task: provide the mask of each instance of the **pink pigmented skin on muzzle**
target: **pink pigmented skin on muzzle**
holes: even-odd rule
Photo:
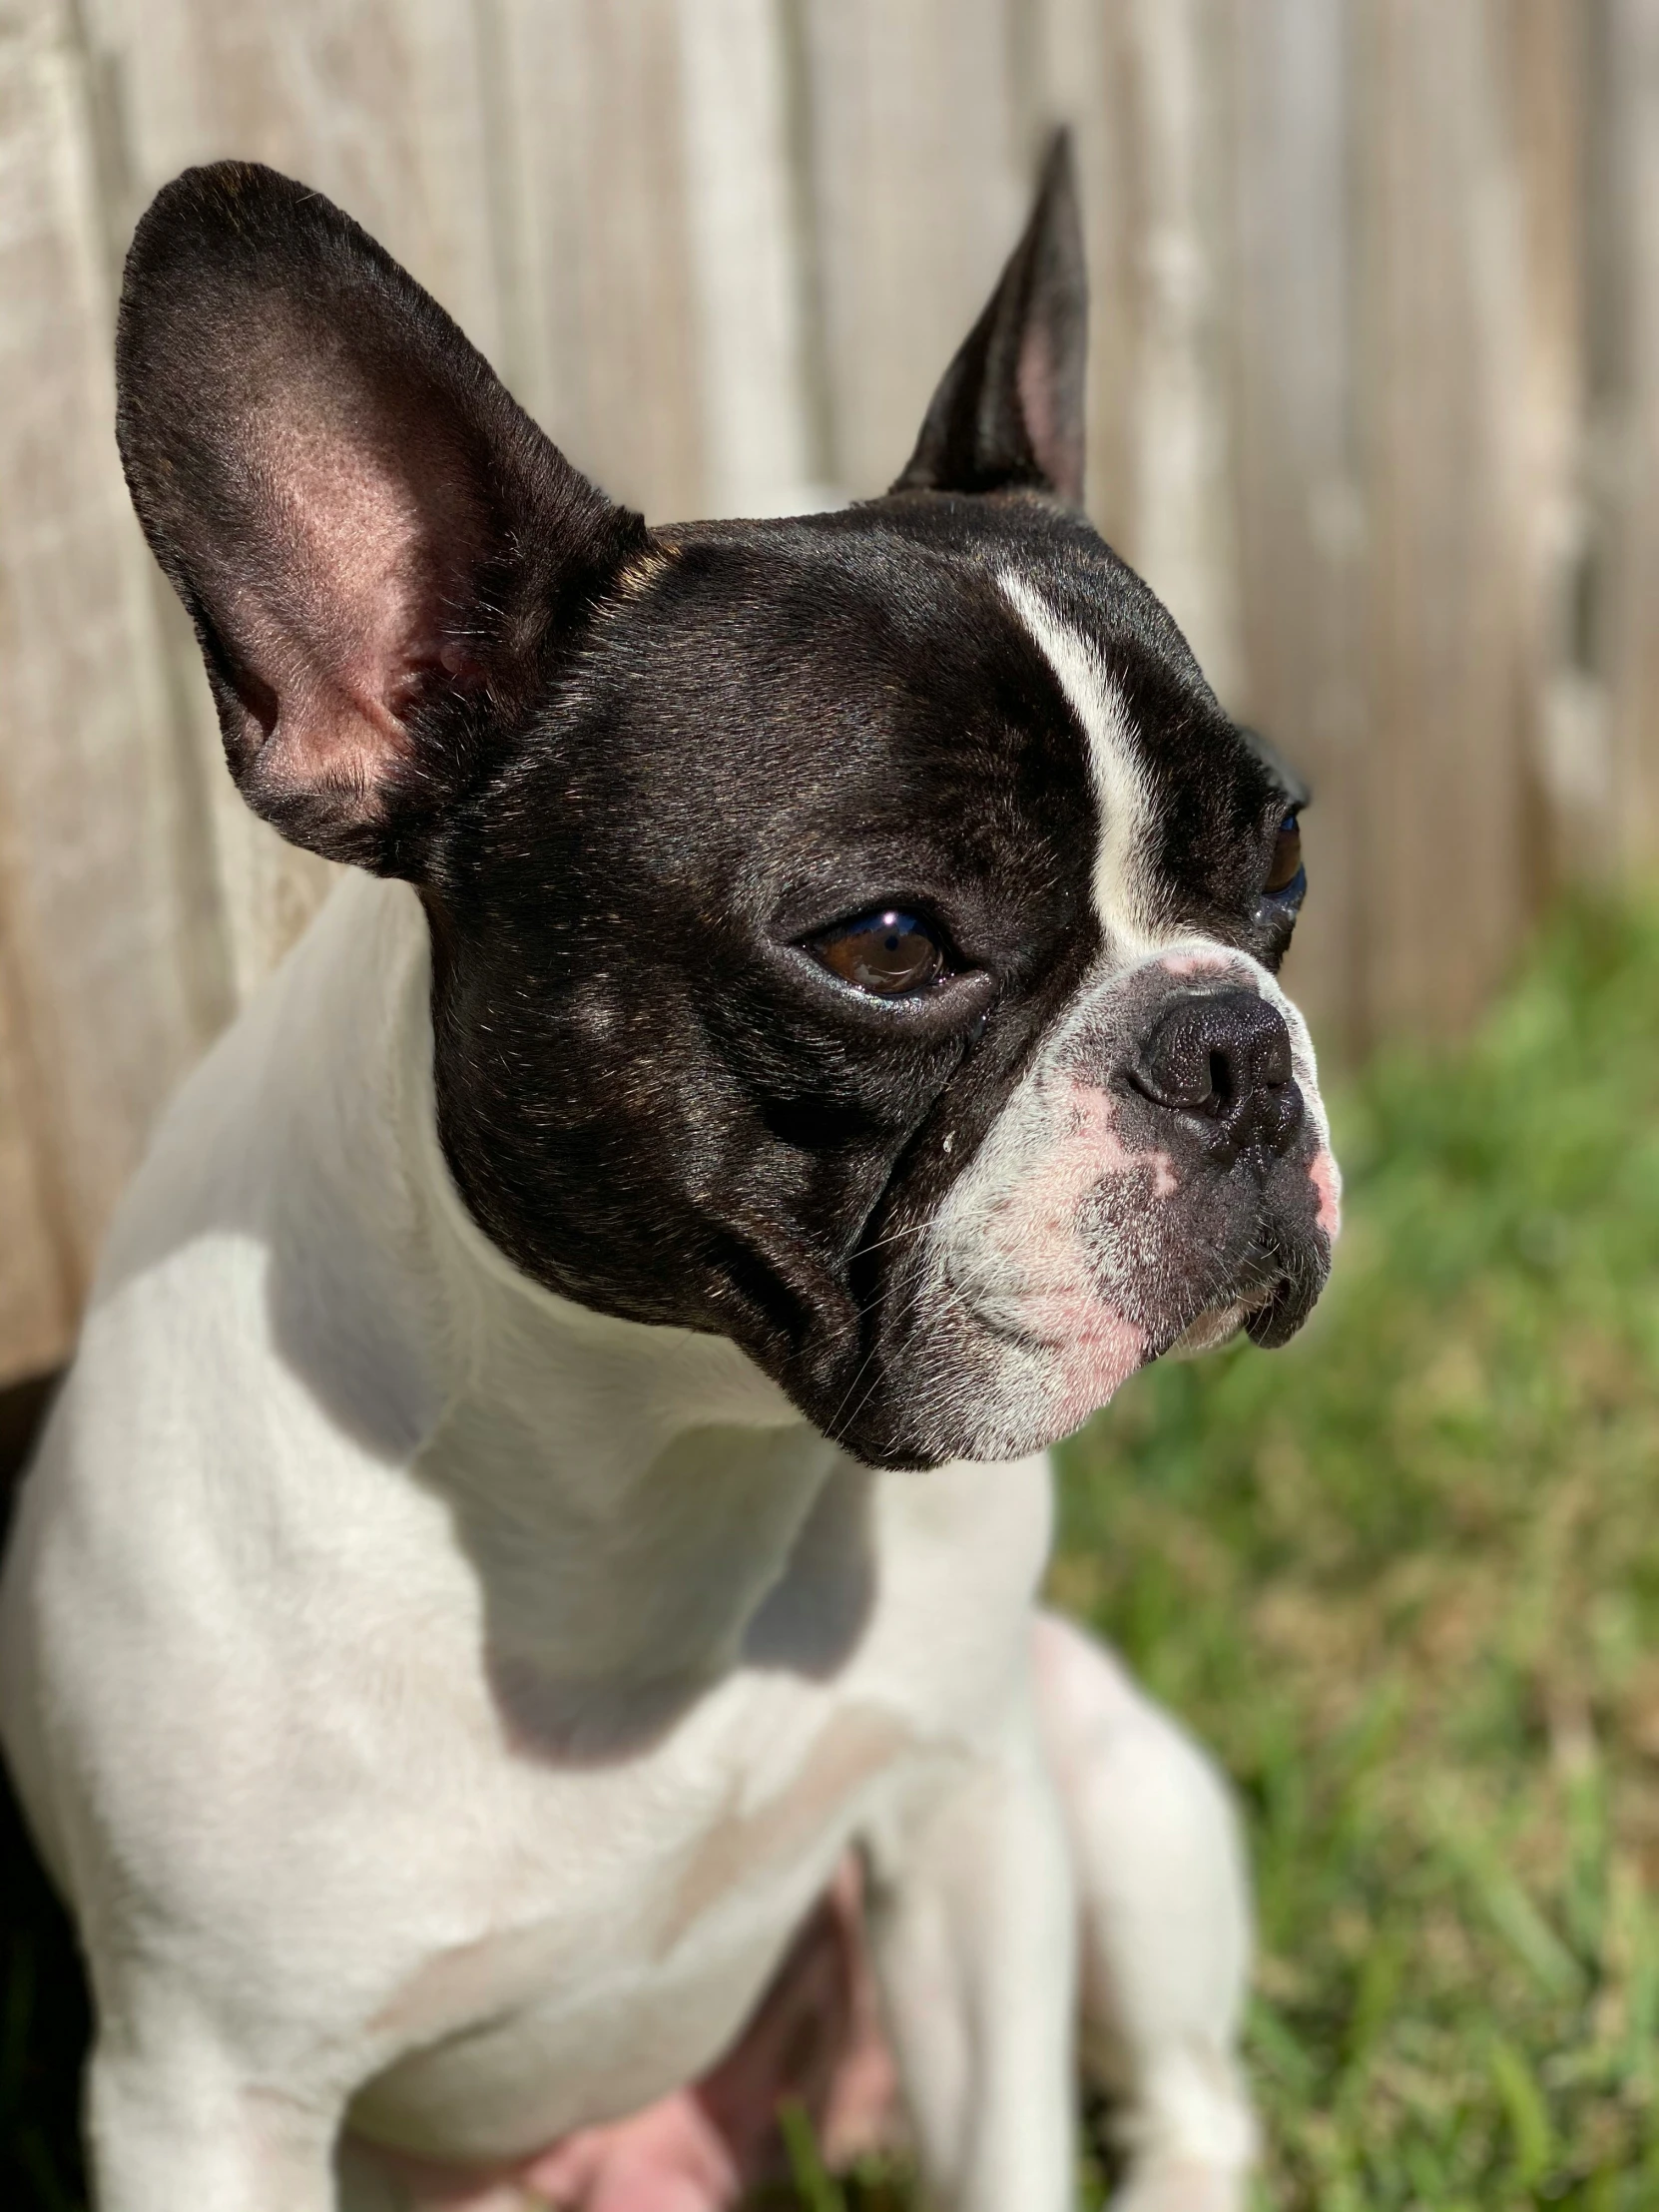
[[[1341,1177],[1335,1158],[1329,1147],[1322,1146],[1308,1170],[1318,1197],[1317,1224],[1334,1246],[1341,1230]]]
[[[1092,1191],[1105,1180],[1150,1168],[1156,1196],[1169,1196],[1176,1187],[1173,1164],[1164,1151],[1132,1152],[1117,1129],[1117,1108],[1111,1093],[1101,1086],[1073,1078],[1057,1086],[1052,1115],[1059,1131],[1044,1166],[1025,1175],[998,1208],[993,1240],[1002,1254],[1030,1277],[1045,1283],[1067,1282],[1084,1270],[1084,1258],[1075,1232],[1079,1210]]]
[[[1159,963],[1168,973],[1180,979],[1186,979],[1198,974],[1232,974],[1236,969],[1238,963],[1226,956],[1206,951],[1164,955]]]
[[[1060,1132],[1045,1166],[1024,1178],[1000,1209],[993,1234],[996,1246],[1024,1281],[1014,1303],[1020,1329],[1053,1349],[1056,1363],[1054,1415],[1065,1431],[1077,1427],[1145,1364],[1149,1348],[1147,1333],[1102,1296],[1077,1226],[1084,1203],[1103,1182],[1150,1172],[1154,1196],[1167,1199],[1178,1187],[1173,1165],[1165,1152],[1133,1152],[1118,1133],[1115,1100],[1103,1087],[1072,1078],[1055,1097],[1055,1116]]]
[[[1055,1417],[1062,1435],[1072,1433],[1114,1396],[1119,1388],[1145,1365],[1151,1348],[1145,1331],[1104,1300],[1095,1295],[1065,1311],[1045,1305],[1044,1320],[1065,1331],[1055,1401]]]

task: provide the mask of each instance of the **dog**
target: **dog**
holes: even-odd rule
[[[100,2212],[273,2212],[551,2201],[607,2212],[706,2212],[756,2179],[783,2093],[833,2133],[897,2094],[928,2201],[956,2212],[1057,2212],[1072,2201],[1078,2064],[1113,2092],[1135,2212],[1227,2212],[1241,2203],[1253,2125],[1234,2050],[1249,1920],[1232,1812],[1210,1763],[1100,1648],[1036,1607],[1052,1522],[1047,1452],[1149,1361],[1247,1333],[1271,1348],[1298,1329],[1328,1276],[1339,1191],[1305,1025],[1275,980],[1303,895],[1296,780],[1220,709],[1168,613],[1081,517],[1085,282],[1076,195],[1061,142],[1007,271],[937,389],[910,460],[886,497],[806,518],[649,529],[565,461],[430,297],[320,195],[251,164],[192,170],[159,194],[132,244],[118,330],[119,447],[143,529],[197,627],[235,781],[266,822],[354,871],[175,1102],[117,1221],[70,1375],[24,1489],[0,1602],[4,1743],[41,1852],[74,1912],[96,2002],[86,2124]]]

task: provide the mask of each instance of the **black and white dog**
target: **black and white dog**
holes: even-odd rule
[[[789,1981],[830,1989],[801,1934],[856,1862],[883,2025],[931,2202],[967,2212],[1063,2212],[1072,2192],[1074,2048],[1117,2092],[1138,2212],[1237,2206],[1252,2134],[1231,2051],[1248,1937],[1231,1815],[1206,1762],[1093,1645],[1034,1609],[1051,1527],[1046,1448],[1165,1351],[1294,1332],[1327,1276],[1338,1194],[1304,1025],[1273,980],[1302,899],[1294,783],[1219,708],[1167,613],[1081,518],[1084,276],[1063,147],[1027,231],[887,497],[809,519],[649,529],[566,463],[431,299],[327,201],[259,167],[194,170],[161,193],[132,246],[119,333],[120,443],[139,516],[198,628],[234,774],[250,806],[294,840],[359,867],[174,1105],[116,1227],[75,1366],[25,1491],[3,1594],[4,1741],[41,1848],[77,1915],[99,2013],[87,2108],[100,2212],[270,2212],[539,2200],[655,2212],[722,2204],[753,2174],[775,2094],[794,2084],[825,2120],[836,2057],[807,2066]]]

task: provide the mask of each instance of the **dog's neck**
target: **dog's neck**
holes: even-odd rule
[[[318,926],[327,982],[348,976],[323,1064],[333,1077],[322,1110],[330,1156],[325,1203],[347,1211],[329,1241],[366,1254],[384,1279],[372,1287],[390,1318],[398,1364],[421,1402],[410,1469],[445,1499],[483,1588],[493,1663],[529,1682],[604,1685],[607,1697],[707,1676],[732,1663],[756,1614],[786,1568],[833,1467],[851,1470],[742,1352],[725,1339],[621,1321],[574,1305],[529,1280],[490,1242],[468,1213],[445,1166],[436,1130],[431,1077],[430,956],[423,916],[406,887],[359,878],[341,887]]]

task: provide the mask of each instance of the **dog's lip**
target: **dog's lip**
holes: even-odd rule
[[[1317,1299],[1317,1290],[1303,1302],[1299,1296],[1309,1277],[1306,1269],[1286,1267],[1284,1255],[1257,1248],[1241,1265],[1236,1280],[1176,1326],[1149,1338],[1143,1364],[1149,1365],[1178,1348],[1186,1336],[1231,1313],[1257,1344],[1273,1349],[1296,1333]],[[1027,1353],[1062,1355],[1087,1347],[1098,1333],[1088,1329],[1057,1335],[1030,1327],[1008,1311],[1013,1303],[1045,1296],[1045,1286],[1022,1286],[1017,1294],[979,1291],[948,1270],[941,1276],[940,1291],[952,1296],[964,1317],[987,1336]],[[1297,1309],[1293,1324],[1280,1336],[1269,1318]],[[1252,1324],[1266,1325],[1262,1336]]]
[[[1260,1349],[1278,1349],[1296,1335],[1317,1303],[1330,1272],[1330,1244],[1322,1234],[1308,1237],[1269,1214],[1259,1220],[1250,1242],[1224,1283],[1207,1285],[1203,1303],[1180,1320],[1154,1331],[1144,1311],[1106,1313],[1116,1302],[1103,1294],[1101,1327],[1059,1333],[1034,1327],[1019,1314],[1020,1306],[1075,1289],[1073,1284],[978,1284],[942,1254],[935,1260],[937,1296],[954,1306],[969,1327],[1024,1354],[1060,1357],[1088,1348],[1097,1338],[1129,1318],[1141,1328],[1145,1347],[1142,1364],[1149,1365],[1177,1349],[1184,1338],[1232,1314],[1234,1331],[1242,1328]]]
[[[1225,1335],[1216,1337],[1205,1349],[1213,1349],[1226,1342],[1241,1329],[1248,1330],[1252,1319],[1274,1305],[1283,1290],[1289,1287],[1289,1279],[1282,1267],[1276,1267],[1272,1275],[1222,1294],[1203,1307],[1159,1348],[1156,1357],[1161,1358],[1182,1351],[1189,1339],[1224,1321],[1230,1323]]]
[[[1256,1303],[1244,1317],[1244,1326],[1253,1343],[1261,1350],[1279,1350],[1297,1334],[1310,1315],[1324,1287],[1328,1268],[1310,1272],[1283,1272],[1267,1297]]]
[[[1248,1327],[1251,1317],[1275,1302],[1288,1280],[1284,1258],[1277,1250],[1257,1243],[1242,1258],[1231,1281],[1206,1297],[1205,1302],[1183,1321],[1166,1329],[1149,1358],[1160,1358],[1177,1349],[1188,1336],[1230,1314],[1235,1317],[1234,1327]]]
[[[1246,1321],[1246,1309],[1238,1303],[1222,1303],[1204,1310],[1157,1355],[1159,1359],[1199,1354],[1217,1350],[1234,1339]]]
[[[1256,1250],[1255,1281],[1248,1293],[1225,1302],[1238,1308],[1242,1326],[1259,1350],[1280,1349],[1298,1333],[1320,1298],[1330,1273],[1330,1245],[1324,1237],[1284,1239],[1274,1236],[1269,1244]]]

